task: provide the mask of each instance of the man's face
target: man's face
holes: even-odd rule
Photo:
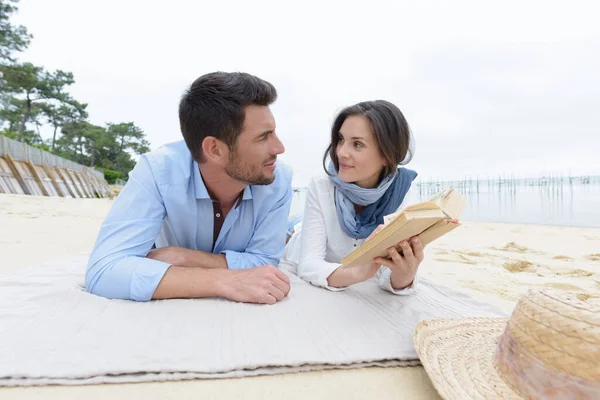
[[[275,133],[275,120],[268,106],[249,105],[245,109],[245,117],[243,129],[237,140],[235,148],[229,154],[229,161],[225,171],[229,176],[244,183],[260,185],[266,185],[274,182],[277,155],[282,154],[285,150],[284,146]]]

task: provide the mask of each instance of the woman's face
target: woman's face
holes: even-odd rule
[[[380,175],[385,164],[385,160],[380,152],[374,137],[371,126],[367,119],[363,116],[349,116],[345,120],[340,128],[338,143],[336,149],[339,165],[338,177],[345,182],[354,183],[363,188],[373,188],[378,186]]]

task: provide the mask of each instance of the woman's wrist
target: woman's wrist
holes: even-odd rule
[[[358,269],[356,268],[348,268],[341,265],[337,269],[332,272],[327,279],[328,285],[333,287],[340,288],[346,287],[359,282]]]
[[[401,290],[405,289],[409,287],[413,284],[415,277],[410,278],[412,279],[408,279],[405,277],[396,277],[393,271],[390,277],[390,278],[392,289],[397,290]]]

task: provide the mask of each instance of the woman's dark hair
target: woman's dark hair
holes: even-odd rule
[[[336,152],[337,146],[339,141],[340,129],[347,117],[354,116],[362,116],[366,118],[372,129],[375,141],[386,162],[381,178],[385,177],[396,170],[398,166],[406,164],[411,160],[413,155],[411,134],[409,126],[400,109],[390,102],[383,100],[362,102],[345,108],[336,116],[331,129],[331,141],[324,154],[323,161],[323,166],[328,175],[326,163],[328,157],[332,160],[335,170],[339,172],[339,163]]]
[[[202,143],[206,137],[212,136],[226,143],[230,150],[234,151],[237,139],[242,130],[245,117],[245,107],[251,105],[269,106],[277,99],[277,93],[275,87],[270,83],[250,74],[237,72],[233,73],[219,72],[214,72],[202,76],[195,80],[188,90],[183,95],[179,105],[179,116],[181,132],[194,160],[198,162],[203,162]]]

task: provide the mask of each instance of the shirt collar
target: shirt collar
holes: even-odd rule
[[[210,199],[210,197],[201,176],[198,163],[195,161],[193,161],[193,171],[194,187],[196,199]]]
[[[196,199],[211,199],[206,187],[201,176],[198,163],[195,161],[193,161],[193,165],[194,171],[193,170],[194,187],[195,195]],[[252,194],[251,185],[247,185],[244,190],[242,200],[248,200],[253,198]]]

